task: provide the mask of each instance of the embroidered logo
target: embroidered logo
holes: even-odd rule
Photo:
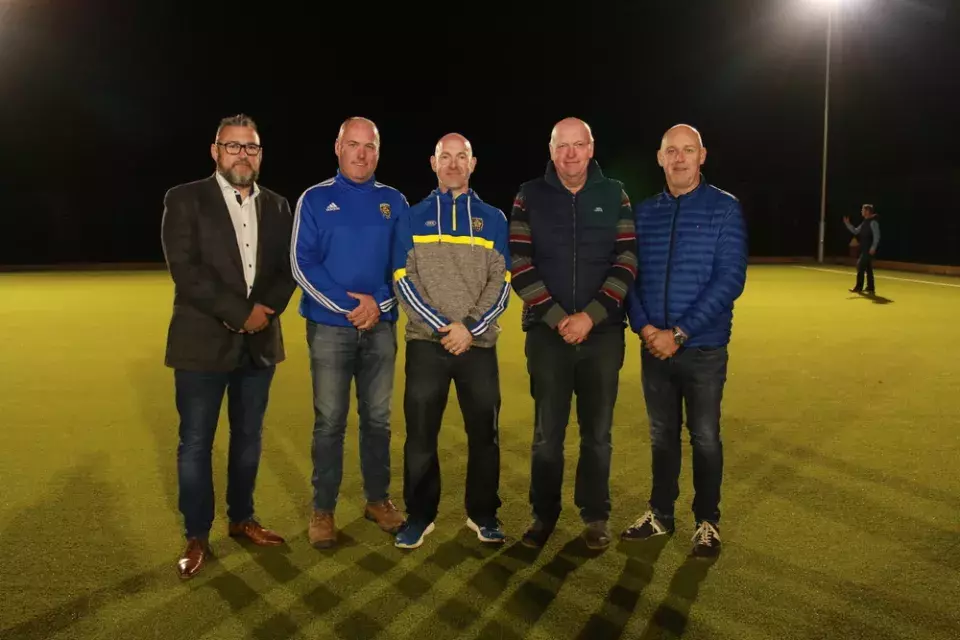
[[[336,211],[340,210],[338,206],[335,202],[331,202],[326,208],[326,211],[330,212],[332,211]]]
[[[484,223],[482,218],[473,218],[472,223],[473,231],[476,233],[482,231]]]
[[[391,209],[389,203],[381,203],[379,206],[382,216],[386,219],[390,219],[391,215]]]
[[[430,227],[435,227],[437,223],[435,222],[437,221],[430,219],[432,220],[428,220],[425,222],[425,226]]]
[[[594,210],[594,212],[603,213],[603,208],[598,206]]]

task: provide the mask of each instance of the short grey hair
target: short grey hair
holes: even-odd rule
[[[216,136],[216,140],[219,140],[222,130],[227,127],[248,127],[259,133],[257,126],[253,119],[245,114],[242,113],[226,117],[221,120],[217,129]]]
[[[370,125],[374,132],[375,144],[378,149],[380,148],[380,134],[377,125],[371,120],[367,118],[358,116],[354,116],[346,119],[341,125],[337,137],[337,142],[340,142],[347,127],[352,123],[356,121],[364,122]]]

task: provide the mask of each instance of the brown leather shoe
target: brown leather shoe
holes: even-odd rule
[[[393,534],[398,532],[405,522],[405,518],[389,498],[379,502],[368,502],[366,506],[364,515],[366,519],[376,522],[383,531]]]
[[[334,516],[332,512],[322,511],[315,510],[309,524],[309,528],[308,532],[310,544],[316,548],[328,548],[334,545],[336,542],[337,533],[334,522]]]
[[[239,523],[230,523],[228,530],[231,537],[245,537],[257,545],[262,546],[276,546],[284,544],[285,540],[280,535],[275,532],[265,528],[254,520],[249,520]]]
[[[194,537],[188,539],[187,545],[178,562],[178,572],[181,579],[188,579],[193,577],[202,568],[209,558],[212,558],[212,553],[206,540]]]

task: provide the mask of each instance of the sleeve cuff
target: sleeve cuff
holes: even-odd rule
[[[559,323],[566,315],[566,314],[561,306],[555,302],[553,302],[548,310],[543,315],[542,319],[551,329],[555,329]]]
[[[587,306],[584,311],[591,319],[595,326],[608,317],[608,313],[606,309],[598,300],[594,299]]]

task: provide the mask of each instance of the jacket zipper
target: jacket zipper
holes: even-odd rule
[[[577,313],[577,258],[577,229],[576,194],[572,194],[572,201],[573,227],[573,312]]]
[[[680,195],[676,201],[676,206],[673,215],[671,226],[670,241],[668,253],[664,293],[664,315],[665,329],[669,329],[671,325],[669,321],[668,302],[669,285],[672,261],[672,253],[674,245],[674,241],[677,217],[679,212],[680,204]]]

